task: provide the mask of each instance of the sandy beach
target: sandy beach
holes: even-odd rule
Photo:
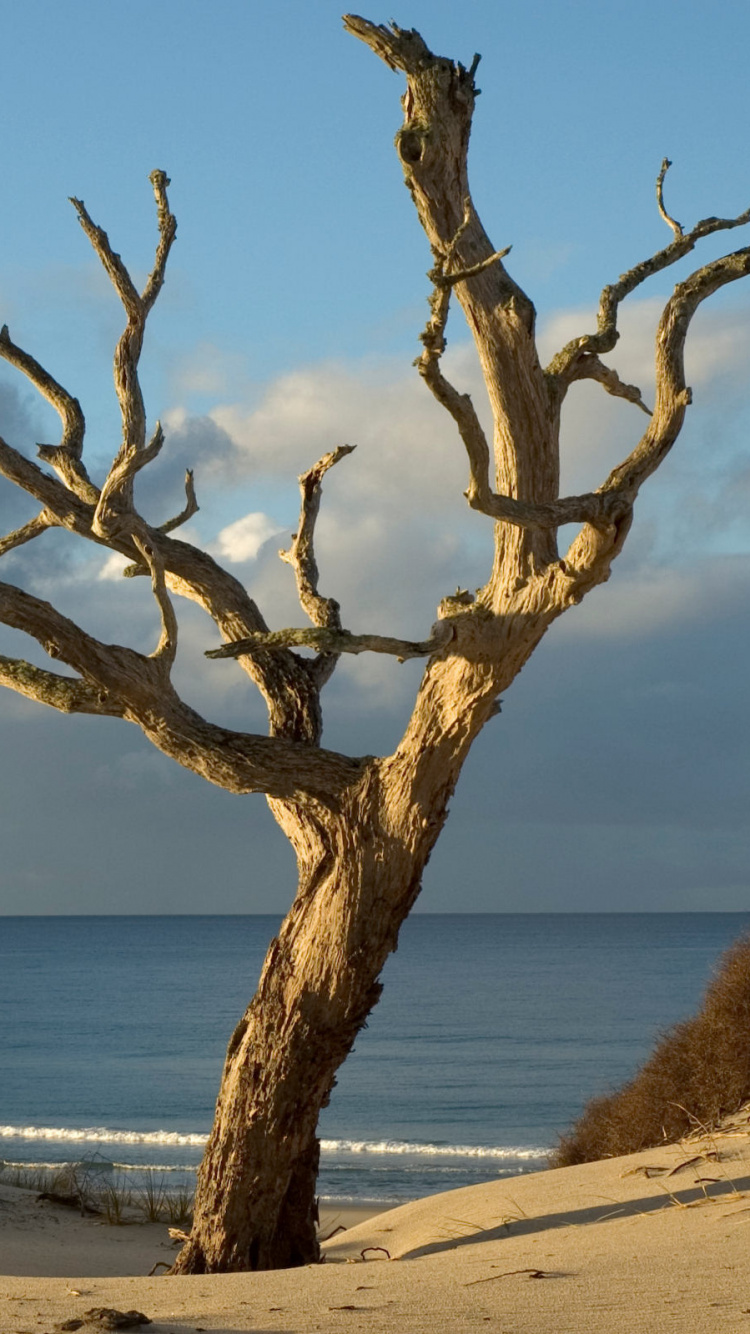
[[[487,1328],[510,1334],[577,1334],[742,1331],[750,1329],[750,1119],[746,1111],[719,1132],[617,1159],[510,1178],[426,1198],[371,1217],[327,1209],[322,1230],[348,1225],[324,1244],[325,1263],[304,1269],[257,1274],[178,1278],[147,1272],[176,1253],[164,1225],[107,1226],[37,1199],[32,1193],[4,1186],[0,1196],[0,1324],[2,1334],[51,1331],[99,1306],[139,1311],[151,1319],[154,1334],[203,1330],[221,1334],[362,1330],[377,1334],[393,1331],[438,1334]]]

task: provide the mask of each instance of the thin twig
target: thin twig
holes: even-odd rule
[[[471,1286],[497,1280],[505,1277],[526,1274],[532,1279],[541,1279],[550,1276],[546,1272],[540,1269],[530,1268],[523,1268],[511,1271],[507,1271],[494,1275],[479,1279],[473,1280],[463,1285],[465,1287]]]
[[[385,1247],[379,1246],[367,1246],[360,1251],[360,1257],[364,1262],[366,1254],[373,1252],[379,1252],[385,1254],[389,1261],[392,1259],[390,1252]]]
[[[656,190],[657,202],[660,215],[671,229],[677,238],[681,238],[684,234],[681,224],[671,217],[664,206],[663,195],[663,185],[667,172],[672,165],[671,161],[665,157],[662,162],[660,170],[657,177],[656,186]]]

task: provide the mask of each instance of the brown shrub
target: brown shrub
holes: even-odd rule
[[[697,1015],[675,1026],[661,1038],[647,1062],[630,1082],[614,1093],[591,1100],[569,1132],[562,1137],[550,1161],[555,1168],[630,1153],[677,1139],[701,1125],[714,1126],[722,1116],[735,1111],[750,1095],[750,934],[737,940],[721,958]]]

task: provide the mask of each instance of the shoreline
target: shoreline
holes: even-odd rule
[[[98,1306],[144,1312],[155,1334],[181,1334],[201,1329],[216,1334],[316,1334],[337,1334],[356,1329],[371,1334],[468,1334],[479,1326],[516,1334],[667,1334],[713,1334],[750,1328],[750,1262],[747,1255],[750,1217],[750,1116],[747,1110],[717,1132],[614,1159],[505,1178],[428,1197],[359,1219],[346,1213],[348,1228],[323,1244],[325,1263],[296,1270],[191,1277],[147,1276],[154,1263],[168,1264],[177,1251],[164,1225],[108,1226],[35,1201],[33,1193],[0,1187],[0,1329],[6,1334],[38,1329],[41,1334]]]

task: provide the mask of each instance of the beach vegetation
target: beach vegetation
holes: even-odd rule
[[[0,1184],[36,1193],[38,1200],[76,1210],[84,1217],[96,1217],[108,1225],[119,1226],[141,1223],[160,1223],[179,1226],[188,1225],[192,1219],[194,1192],[185,1186],[172,1191],[164,1174],[149,1172],[140,1188],[132,1188],[122,1175],[103,1174],[98,1165],[85,1161],[57,1166],[7,1163],[0,1161]]]
[[[551,1166],[566,1166],[627,1154],[675,1141],[694,1132],[709,1133],[727,1116],[735,1114],[750,1096],[750,936],[744,936],[730,947],[721,958],[697,1014],[671,1028],[658,1041],[651,1056],[633,1078],[620,1089],[590,1101],[572,1128],[563,1135],[551,1159]]]
[[[316,1184],[319,1162],[318,1120],[334,1089],[336,1075],[381,993],[380,973],[420,892],[425,867],[446,820],[451,797],[474,740],[500,711],[500,700],[553,624],[606,580],[628,537],[639,492],[676,444],[691,398],[682,357],[691,319],[705,299],[750,273],[750,247],[721,255],[681,277],[656,321],[654,398],[651,404],[613,366],[620,304],[651,278],[692,254],[701,241],[750,222],[750,210],[728,219],[709,216],[685,230],[668,212],[664,197],[667,160],[657,174],[656,200],[669,240],[602,288],[595,329],[581,316],[580,332],[544,364],[536,339],[535,308],[483,227],[470,193],[467,165],[479,56],[466,64],[436,56],[417,32],[348,15],[344,27],[406,81],[396,152],[431,253],[429,309],[416,366],[427,390],[450,418],[467,465],[466,501],[494,545],[483,586],[446,593],[430,633],[406,639],[347,628],[335,595],[321,590],[314,538],[324,481],[333,467],[343,480],[356,465],[349,443],[334,446],[303,473],[298,527],[282,556],[295,579],[304,625],[273,629],[275,608],[261,610],[250,590],[209,552],[175,535],[199,508],[193,472],[186,475],[184,497],[161,522],[147,521],[136,502],[167,439],[159,422],[149,428],[138,374],[147,321],[161,290],[177,230],[164,169],[151,172],[158,233],[153,268],[141,290],[82,200],[71,200],[83,231],[125,310],[125,327],[114,352],[114,377],[122,424],[122,440],[107,471],[92,477],[84,452],[85,420],[77,398],[2,326],[0,354],[54,407],[62,423],[59,441],[38,446],[39,464],[0,438],[0,474],[36,501],[34,516],[0,539],[0,556],[61,530],[125,559],[124,576],[150,585],[158,627],[150,651],[101,641],[48,601],[9,583],[0,583],[0,622],[32,638],[62,672],[16,657],[0,657],[0,685],[65,713],[120,720],[136,726],[161,753],[231,794],[262,793],[297,857],[299,880],[292,907],[270,946],[257,990],[229,1041],[213,1127],[200,1171],[191,1233],[173,1267],[182,1274],[297,1266],[318,1262]],[[376,756],[334,752],[322,746],[322,693],[344,655],[366,652],[425,662],[410,717],[393,753]],[[203,717],[181,697],[174,675],[180,598],[197,603],[211,620],[221,644],[206,653],[253,681],[268,707],[269,735],[235,731]],[[632,423],[632,449],[606,477],[596,475],[584,495],[560,493],[560,426],[569,390],[585,379],[622,401]],[[470,397],[446,377],[442,361],[450,303],[462,308],[477,352],[493,423],[487,434]]]

